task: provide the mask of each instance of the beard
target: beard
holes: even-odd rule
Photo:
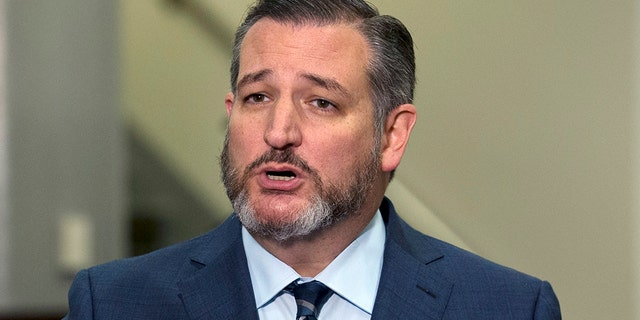
[[[229,154],[229,136],[227,132],[222,153],[220,159],[222,180],[225,186],[227,194],[239,219],[245,228],[254,234],[280,241],[285,241],[305,236],[334,224],[339,221],[358,212],[364,203],[373,186],[380,167],[380,141],[376,140],[367,156],[352,168],[353,175],[347,180],[339,184],[324,182],[316,170],[308,165],[306,161],[294,153],[292,149],[278,150],[272,149],[266,152],[251,163],[242,171],[233,164]],[[309,198],[305,206],[289,214],[294,219],[261,219],[260,208],[256,208],[246,187],[247,182],[253,169],[268,162],[283,163],[295,166],[309,175],[316,191]]]

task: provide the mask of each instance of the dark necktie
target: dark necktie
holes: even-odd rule
[[[288,286],[284,291],[292,292],[296,300],[297,308],[296,320],[316,320],[319,314],[321,309],[333,293],[333,291],[320,282],[315,280],[310,282],[299,284],[295,282]]]

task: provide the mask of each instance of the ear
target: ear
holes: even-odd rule
[[[413,104],[405,104],[395,108],[387,117],[383,134],[382,145],[381,169],[385,172],[390,172],[397,168],[406,148],[412,130],[415,124],[417,117],[417,113]]]
[[[230,92],[226,94],[225,99],[225,104],[227,116],[230,117],[232,109],[233,109],[234,100],[235,98],[233,93],[231,92]]]

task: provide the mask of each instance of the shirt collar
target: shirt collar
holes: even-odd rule
[[[314,278],[329,287],[336,293],[367,313],[371,314],[374,304],[382,267],[385,238],[385,226],[380,212],[378,211],[363,232],[319,274]],[[288,284],[300,278],[296,271],[272,255],[257,243],[243,226],[242,231],[242,237],[245,250],[257,308],[261,308],[273,301]]]
[[[260,308],[269,303],[280,294],[284,287],[301,277],[296,271],[278,259],[262,247],[249,233],[243,225],[242,230],[242,238],[247,260],[252,285],[256,302],[256,307]]]

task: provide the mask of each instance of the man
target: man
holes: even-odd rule
[[[548,283],[495,264],[417,232],[401,220],[384,193],[403,154],[417,116],[412,102],[415,78],[413,45],[410,34],[397,19],[379,14],[362,0],[261,0],[252,8],[237,32],[231,70],[231,91],[225,99],[229,125],[221,160],[223,180],[235,212],[223,225],[201,237],[140,257],[117,261],[79,272],[70,291],[70,319],[292,319],[338,319],[560,319],[559,303]]]

